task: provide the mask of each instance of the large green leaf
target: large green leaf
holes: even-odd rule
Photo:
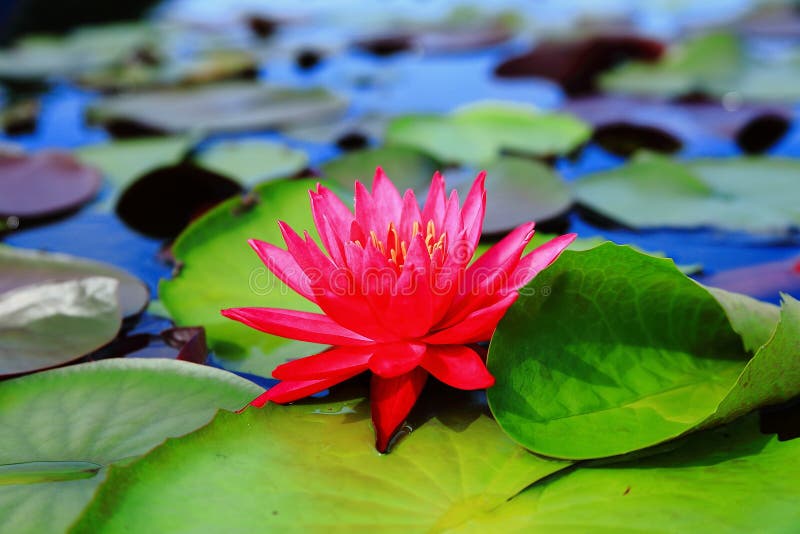
[[[176,133],[189,131],[230,132],[271,128],[326,119],[341,113],[348,104],[343,98],[324,89],[296,89],[272,87],[253,82],[230,82],[207,85],[197,88],[154,91],[114,96],[100,100],[89,108],[89,119],[102,124],[118,121],[131,121],[141,126],[164,132]]]
[[[596,533],[644,532],[653,533],[697,532],[723,533],[734,532],[759,532],[782,533],[795,532],[800,521],[800,461],[800,439],[780,443],[776,436],[759,435],[757,418],[752,417],[734,425],[695,435],[675,451],[641,460],[600,468],[582,468],[535,485],[508,503],[463,526],[459,532],[521,532]]]
[[[211,425],[191,435],[169,442],[135,464],[115,469],[72,532],[123,532],[130,529],[145,532],[201,531],[244,532],[258,530],[289,532],[371,532],[378,531],[418,532],[447,530],[482,512],[492,510],[536,480],[568,466],[569,462],[547,460],[531,455],[508,439],[483,411],[465,402],[456,407],[442,408],[401,440],[387,456],[374,451],[368,401],[358,397],[322,403],[304,403],[292,406],[268,405],[263,411],[249,410],[242,415],[220,414]]]
[[[196,161],[200,166],[233,179],[246,186],[251,186],[261,181],[291,176],[304,169],[308,163],[308,156],[302,151],[292,149],[283,144],[255,139],[238,141],[223,141],[212,146],[198,155]]]
[[[253,238],[279,245],[283,243],[277,222],[282,219],[299,232],[308,230],[315,234],[307,192],[317,183],[311,180],[269,182],[255,189],[251,199],[245,200],[238,198],[224,202],[192,224],[176,241],[172,251],[181,267],[176,277],[160,284],[160,298],[177,324],[185,326],[201,325],[205,327],[210,348],[236,368],[268,376],[275,365],[289,359],[309,355],[321,347],[316,345],[297,342],[259,332],[222,316],[219,310],[232,307],[274,307],[315,311],[316,306],[294,292],[273,276],[247,244],[248,239]]]
[[[62,365],[95,351],[115,338],[121,326],[121,317],[117,295],[118,282],[114,279],[105,277],[89,277],[56,282],[45,282],[22,286],[0,294],[0,376],[20,374]]]
[[[613,456],[652,446],[698,428],[800,393],[796,372],[786,370],[798,367],[794,353],[784,345],[771,342],[761,348],[748,366],[755,369],[739,378],[748,360],[738,331],[745,331],[747,344],[752,346],[775,316],[754,309],[764,323],[754,326],[740,320],[741,310],[728,300],[721,303],[707,290],[679,272],[670,260],[658,259],[608,243],[586,252],[568,252],[521,291],[521,297],[500,323],[490,346],[488,365],[498,382],[488,393],[490,406],[499,423],[516,441],[539,453],[555,457],[579,459]],[[791,318],[784,317],[781,328],[798,328]],[[754,391],[741,398],[737,390],[745,384]],[[730,325],[729,312],[738,328]]]
[[[169,360],[118,359],[73,366],[0,383],[0,503],[0,518],[4,531],[18,533],[64,532],[91,499],[95,489],[105,478],[107,465],[128,461],[147,452],[167,438],[185,434],[208,422],[219,408],[238,409],[260,392],[261,388],[230,373],[194,364]]]
[[[580,203],[607,217],[635,228],[662,227],[690,228],[712,226],[725,229],[767,233],[784,233],[790,228],[800,226],[800,206],[793,200],[800,195],[800,182],[796,178],[800,171],[800,162],[786,159],[764,158],[736,158],[721,160],[697,160],[684,164],[651,154],[641,154],[630,163],[622,167],[590,176],[575,183],[576,197]]]
[[[591,132],[587,125],[571,115],[539,111],[531,106],[510,102],[485,102],[462,108],[448,116],[430,115],[411,115],[397,118],[389,124],[386,134],[386,144],[410,146],[425,152],[445,163],[464,163],[483,166],[499,155],[503,150],[537,156],[548,156],[568,153],[587,140]]]
[[[118,293],[120,311],[124,317],[134,316],[144,310],[149,300],[149,291],[142,281],[123,270],[109,264],[63,254],[16,248],[0,245],[0,293],[19,287],[45,282],[61,282],[99,276],[113,278],[119,282]]]

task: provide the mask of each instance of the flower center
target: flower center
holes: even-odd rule
[[[370,231],[370,237],[374,246],[392,263],[400,269],[404,265],[408,251],[408,242],[401,239],[394,222],[390,222],[387,231],[387,236],[385,241],[380,239],[374,229]],[[437,234],[434,222],[430,220],[427,225],[424,239],[428,253],[432,257],[439,250],[444,252],[446,245],[446,232],[444,232],[437,238]],[[409,241],[413,240],[418,234],[422,234],[421,225],[420,221],[415,221],[413,224]]]

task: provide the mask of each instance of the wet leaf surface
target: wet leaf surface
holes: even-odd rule
[[[99,348],[114,339],[121,326],[121,319],[117,295],[117,281],[110,278],[91,277],[58,282],[45,282],[19,287],[0,293],[0,376],[17,375],[54,367],[73,361]]]
[[[42,251],[14,248],[0,245],[0,293],[27,286],[48,282],[63,282],[100,276],[116,279],[119,285],[117,291],[122,317],[130,317],[140,313],[148,306],[150,295],[147,286],[140,280],[123,270],[105,263],[93,261],[64,254],[49,253]]]

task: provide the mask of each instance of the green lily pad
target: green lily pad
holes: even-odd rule
[[[224,141],[216,144],[201,153],[195,158],[195,162],[202,167],[217,173],[231,178],[248,187],[260,182],[272,179],[292,176],[305,168],[308,163],[308,157],[305,152],[292,149],[282,144],[260,140],[247,140],[243,141]]]
[[[639,532],[665,533],[686,532],[793,532],[800,523],[800,509],[796,506],[800,497],[800,464],[796,461],[800,452],[800,439],[780,443],[777,437],[759,434],[757,417],[752,417],[734,425],[695,435],[675,451],[641,460],[603,467],[582,468],[538,483],[506,504],[463,526],[458,532],[517,532],[600,533]]]
[[[169,360],[115,359],[64,368],[0,383],[0,425],[4,430],[0,436],[0,514],[5,529],[18,534],[65,531],[91,499],[96,488],[105,478],[108,465],[127,462],[147,452],[167,438],[185,434],[208,422],[219,408],[236,410],[264,390],[230,373],[199,365]]]
[[[545,221],[566,214],[572,203],[572,193],[567,184],[549,167],[539,162],[517,157],[504,156],[489,164],[486,169],[487,173],[486,186],[487,193],[486,208],[483,230],[485,234],[495,234],[508,231],[528,221]],[[467,188],[462,188],[463,193],[467,192]]]
[[[344,189],[349,191],[353,189],[355,180],[359,180],[370,188],[375,171],[378,166],[382,167],[400,191],[411,189],[418,193],[426,192],[430,185],[433,174],[440,167],[436,161],[423,153],[411,148],[389,146],[346,153],[339,157],[324,164],[321,168],[322,175],[326,179],[332,180],[341,185]]]
[[[735,77],[743,59],[740,44],[736,36],[726,33],[712,33],[691,39],[672,48],[657,63],[647,62],[630,62],[602,75],[600,79],[600,85],[605,91],[646,96],[674,97],[697,91],[703,92],[715,85],[726,85],[730,88],[730,80]]]
[[[164,87],[189,86],[225,80],[255,77],[258,69],[258,61],[252,54],[243,50],[225,49],[207,51],[189,58],[176,54],[163,56],[154,50],[151,56],[137,62],[137,56],[125,58],[103,67],[86,73],[78,77],[78,83],[89,88],[107,91],[129,91]]]
[[[763,335],[764,325],[754,328],[743,319],[742,310],[732,305],[733,296],[718,301],[710,292],[678,271],[670,260],[658,259],[609,243],[584,252],[568,252],[521,290],[521,297],[499,324],[489,349],[488,364],[498,383],[488,391],[489,404],[500,425],[514,439],[535,452],[559,458],[582,459],[619,455],[658,444],[703,426],[713,424],[800,393],[793,353],[774,338],[757,352],[749,364],[740,331],[750,347]],[[754,304],[753,315],[774,328],[774,314],[766,313]],[[800,327],[784,314],[780,329]],[[754,390],[750,396],[738,391],[743,383]],[[741,306],[753,305],[753,300],[742,296]]]
[[[118,293],[120,311],[123,317],[133,316],[144,310],[149,300],[149,291],[142,281],[123,270],[108,264],[62,254],[16,248],[0,245],[0,293],[25,286],[45,282],[62,282],[99,276],[113,278],[119,282]]]
[[[121,318],[117,298],[117,281],[111,278],[91,277],[83,279],[25,285],[0,294],[0,376],[21,374],[58,366],[77,359],[103,346],[115,338],[121,326]]]
[[[431,115],[412,115],[396,118],[389,125],[386,132],[386,144],[414,147],[445,163],[462,163],[476,165],[484,165],[490,162],[504,150],[531,156],[549,156],[569,153],[590,138],[591,132],[587,124],[568,114],[541,111],[528,105],[509,102],[485,102],[464,107],[447,116]]]
[[[128,186],[137,178],[154,169],[179,162],[189,150],[194,142],[194,138],[187,136],[143,138],[103,143],[79,148],[73,153],[81,162],[99,169],[110,182],[118,189],[122,189]]]
[[[676,228],[693,228],[711,226],[727,230],[774,234],[782,234],[800,225],[800,206],[794,200],[800,196],[800,182],[796,178],[800,171],[800,161],[776,158],[740,158],[696,160],[684,164],[651,154],[640,154],[623,167],[596,174],[575,182],[575,193],[578,201],[595,212],[626,225],[637,228],[671,227]]]
[[[41,79],[50,77],[76,74],[107,65],[135,49],[153,42],[155,35],[151,27],[143,24],[113,24],[100,27],[81,28],[62,38],[45,35],[32,35],[18,41],[11,48],[0,51],[0,78],[19,80]]]
[[[111,475],[72,532],[120,532],[130,528],[143,531],[247,531],[263,529],[285,532],[332,531],[350,532],[394,529],[405,532],[442,531],[456,526],[475,515],[496,508],[532,482],[568,466],[569,462],[546,460],[527,453],[502,434],[495,422],[476,407],[444,408],[395,445],[391,453],[383,456],[374,451],[368,401],[358,398],[285,406],[268,405],[263,411],[249,410],[242,415],[220,414],[211,425],[191,435],[171,441],[133,465],[113,469]]]
[[[319,345],[297,342],[259,332],[222,316],[220,310],[233,307],[274,307],[318,311],[317,307],[284,285],[268,270],[247,243],[249,239],[257,239],[279,245],[283,243],[277,222],[282,219],[298,231],[307,229],[316,237],[309,204],[308,190],[315,188],[316,181],[310,180],[268,182],[256,188],[248,199],[235,198],[220,204],[188,227],[175,242],[173,254],[182,267],[173,279],[163,281],[159,287],[160,298],[174,320],[180,326],[205,326],[209,347],[232,367],[267,376],[276,365],[288,359],[309,355],[320,349]]]
[[[113,123],[117,121],[133,122],[138,126],[161,132],[174,133],[193,131],[218,132],[234,132],[275,128],[299,123],[323,120],[338,115],[346,108],[347,103],[343,98],[324,89],[296,89],[272,87],[253,82],[230,82],[203,86],[196,88],[153,91],[105,98],[90,106],[88,113],[90,121],[102,124]]]

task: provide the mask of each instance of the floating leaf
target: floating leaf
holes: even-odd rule
[[[642,228],[662,227],[691,228],[711,226],[732,230],[779,234],[800,225],[800,207],[795,200],[800,196],[800,182],[796,178],[800,170],[800,161],[776,158],[741,158],[697,160],[684,164],[649,154],[635,157],[630,164],[617,169],[596,174],[575,182],[575,191],[578,201],[597,213],[631,227]]]
[[[443,531],[457,526],[469,518],[495,508],[535,480],[566,467],[570,463],[541,459],[514,445],[480,409],[463,404],[457,408],[442,408],[413,431],[413,438],[400,441],[388,455],[378,455],[372,447],[368,402],[363,398],[280,406],[270,404],[263,411],[249,410],[242,415],[220,414],[211,425],[185,438],[170,441],[134,465],[114,469],[91,506],[77,524],[73,532],[108,532],[133,528],[144,531],[185,530],[225,531],[276,530],[382,530],[390,526],[406,531]]]
[[[0,217],[14,216],[20,218],[33,218],[54,216],[76,209],[92,199],[99,191],[102,179],[97,171],[80,163],[69,154],[58,152],[41,152],[35,155],[0,153]]]
[[[791,259],[756,264],[718,272],[702,279],[703,283],[728,290],[770,300],[775,299],[781,291],[800,297],[800,257],[790,258]]]
[[[258,69],[257,59],[246,50],[209,50],[191,58],[181,57],[163,57],[157,52],[135,51],[131,57],[124,58],[110,65],[92,71],[78,77],[78,83],[89,88],[112,92],[137,90],[176,86],[189,86],[225,80],[254,78]]]
[[[210,85],[197,88],[156,91],[110,97],[100,100],[89,108],[89,116],[92,121],[107,125],[122,121],[134,124],[147,130],[168,133],[175,133],[188,131],[231,132],[275,128],[300,123],[321,120],[337,115],[346,108],[346,100],[324,89],[294,89],[271,87],[256,83],[239,82]]]
[[[540,43],[531,51],[505,60],[494,69],[495,76],[503,78],[538,77],[552,80],[557,83],[569,94],[573,95],[593,92],[596,88],[596,80],[599,75],[626,60],[634,59],[649,62],[660,58],[664,50],[664,45],[658,41],[639,36],[599,35],[576,41],[545,41]]]
[[[108,264],[62,254],[0,246],[0,293],[25,286],[46,282],[63,282],[99,276],[117,279],[119,284],[118,291],[120,310],[123,317],[133,316],[143,311],[149,302],[149,290],[140,280],[123,270]]]
[[[444,163],[463,163],[483,165],[497,157],[503,150],[532,156],[549,156],[568,153],[587,140],[591,132],[585,123],[568,114],[545,112],[524,104],[505,102],[485,102],[461,108],[449,116],[429,115],[411,115],[398,118],[391,122],[386,133],[386,144],[410,146],[427,153]]]
[[[498,159],[487,166],[486,191],[487,189],[486,210],[483,231],[488,234],[495,234],[510,230],[521,224],[530,221],[543,222],[565,214],[572,204],[572,193],[566,183],[552,170],[542,163],[517,157],[506,156]]]
[[[314,226],[309,207],[308,192],[317,182],[312,180],[269,182],[256,188],[250,197],[232,199],[221,204],[193,223],[176,241],[172,251],[180,267],[174,279],[162,282],[159,293],[162,301],[177,324],[181,326],[204,326],[210,348],[233,367],[267,375],[275,365],[289,359],[314,353],[320,346],[296,342],[262,333],[225,318],[220,313],[220,309],[238,306],[277,307],[315,311],[316,307],[276,279],[246,243],[253,238],[276,244],[283,243],[277,222],[281,219],[296,229],[308,229],[314,235]]]
[[[151,43],[155,36],[150,26],[143,24],[113,24],[100,27],[81,28],[62,38],[44,35],[32,35],[18,41],[9,49],[0,51],[0,78],[23,81],[75,74],[106,65],[124,56],[137,48]]]
[[[600,80],[601,87],[606,91],[647,96],[661,96],[670,97],[705,91],[715,84],[723,83],[728,84],[740,67],[742,56],[739,40],[733,35],[726,33],[712,33],[693,38],[670,49],[658,63],[649,63],[631,62],[603,75]]]
[[[178,163],[191,147],[194,140],[188,136],[176,136],[174,137],[162,137],[146,138],[109,142],[81,147],[74,152],[75,156],[83,163],[94,167],[102,171],[104,176],[115,186],[121,189],[131,184],[135,179],[156,168]]]
[[[176,165],[161,167],[145,174],[128,187],[121,195],[116,205],[116,213],[128,226],[146,235],[161,238],[171,238],[176,236],[195,218],[222,201],[240,193],[243,189],[240,184],[226,177],[199,167],[190,163],[182,163]]]
[[[354,186],[354,181],[358,180],[371,188],[375,171],[378,166],[382,167],[387,174],[401,191],[412,189],[416,192],[427,191],[433,174],[439,167],[434,159],[416,150],[408,148],[388,146],[384,147],[350,152],[326,163],[320,168],[324,178],[335,181],[346,190],[352,190]]]
[[[5,529],[18,534],[65,531],[91,499],[96,488],[105,478],[108,466],[118,462],[126,462],[147,452],[167,438],[186,434],[209,421],[218,408],[238,409],[261,391],[259,387],[230,373],[195,364],[165,360],[123,360],[119,359],[73,366],[0,383],[0,425],[5,429],[0,436],[0,515]]]
[[[684,145],[694,142],[706,142],[710,139],[735,140],[743,150],[749,153],[763,152],[781,139],[788,130],[791,120],[791,111],[780,107],[771,107],[743,105],[734,109],[728,109],[721,104],[710,102],[690,102],[680,103],[620,96],[604,96],[573,100],[568,103],[566,109],[594,126],[593,139],[608,151],[626,157],[641,149],[670,153],[678,150]]]
[[[249,187],[261,181],[272,179],[292,176],[305,168],[308,163],[308,158],[305,152],[292,149],[282,144],[260,140],[247,140],[245,141],[226,141],[215,144],[195,158],[195,162],[204,168],[233,179],[242,184]]]
[[[110,278],[90,277],[77,280],[41,283],[19,287],[0,294],[0,376],[21,374],[58,366],[77,359],[99,348],[114,339],[121,326],[121,319],[117,299],[117,281]]]
[[[498,384],[488,391],[489,403],[498,422],[511,437],[538,453],[561,458],[583,459],[619,455],[661,443],[705,425],[800,393],[800,380],[791,371],[778,378],[765,369],[769,361],[773,368],[795,368],[794,354],[784,346],[770,342],[758,351],[749,364],[738,331],[752,347],[775,317],[755,307],[753,318],[747,317],[727,299],[718,299],[678,271],[670,260],[657,259],[609,243],[585,252],[568,252],[529,284],[498,326],[489,350],[488,365]],[[749,376],[754,395],[745,401],[736,399],[739,377]],[[785,312],[780,328],[800,328]],[[742,376],[746,365],[756,369]],[[747,322],[761,316],[761,324]]]
[[[800,439],[781,443],[777,437],[759,434],[756,417],[740,423],[693,436],[675,451],[641,460],[609,466],[578,469],[563,476],[557,476],[535,485],[506,504],[463,526],[457,532],[532,532],[543,531],[565,533],[592,531],[596,533],[649,532],[665,533],[702,531],[715,532],[792,532],[800,521],[800,511],[796,504],[800,496],[800,464],[796,461],[800,450]]]

